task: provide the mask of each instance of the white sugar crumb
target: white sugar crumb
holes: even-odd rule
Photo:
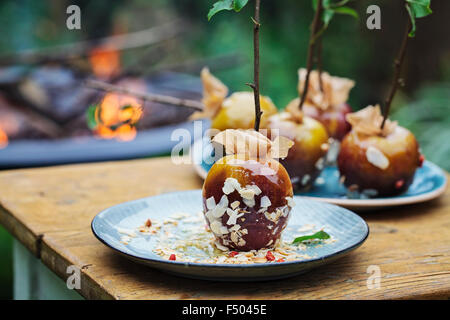
[[[231,203],[230,207],[233,209],[235,209],[239,207],[240,203],[239,201],[233,201],[235,202]]]
[[[237,191],[241,190],[241,186],[237,179],[233,178],[227,178],[224,183],[222,190],[226,195],[230,194],[236,190]]]
[[[249,189],[253,190],[255,194],[256,195],[260,195],[262,192],[260,188],[256,185],[247,185],[246,188]]]
[[[309,174],[307,174],[303,176],[301,182],[302,185],[305,185],[310,181],[311,177]]]
[[[232,243],[238,248],[246,245],[245,237],[249,231],[237,223],[225,226],[222,223],[222,218],[218,219],[213,217],[212,212],[220,212],[224,210],[229,216],[228,222],[233,223],[245,218],[238,218],[246,213],[237,207],[235,209],[219,207],[218,203],[212,210],[208,210],[205,215],[211,217],[210,228],[206,227],[203,212],[196,214],[189,214],[179,213],[173,214],[159,221],[151,218],[152,224],[147,227],[146,221],[142,221],[142,225],[135,229],[139,231],[138,235],[147,241],[151,239],[156,243],[152,250],[162,258],[168,260],[172,254],[176,256],[176,261],[195,263],[218,264],[240,264],[275,263],[306,260],[312,258],[305,253],[309,246],[303,244],[292,245],[294,236],[300,236],[302,231],[314,232],[315,227],[311,225],[305,225],[297,231],[293,231],[288,235],[286,240],[277,239],[277,241],[269,240],[264,249],[241,252],[237,251],[231,251],[227,246]],[[285,211],[291,209],[286,205],[270,213],[264,213],[276,221]],[[286,227],[286,223],[274,223],[266,232],[275,234]],[[132,245],[132,238],[124,234],[120,241],[125,245]],[[326,245],[336,240],[332,238],[324,241],[314,243],[314,245]],[[216,239],[214,235],[221,237],[220,241]],[[290,226],[295,229],[300,226]]]
[[[216,205],[216,203],[214,197],[211,197],[206,200],[206,206],[208,210],[212,210]]]
[[[292,208],[296,205],[294,199],[291,197],[285,197],[285,198],[287,201],[288,206]]]
[[[243,213],[239,213],[238,210],[235,210],[227,209],[227,213],[229,217],[228,222],[227,220],[227,225],[235,225],[237,223],[237,219],[245,214]]]
[[[325,162],[324,158],[319,158],[319,160],[315,163],[315,167],[319,170],[322,170],[324,167],[324,162]]]
[[[227,208],[229,203],[228,198],[226,195],[223,195],[221,199],[218,204],[218,206],[223,208]]]
[[[224,231],[222,227],[223,227],[222,224],[218,221],[214,221],[210,223],[210,227],[213,233],[219,236],[224,234],[228,232],[222,232]]]
[[[316,179],[316,183],[319,185],[321,185],[325,184],[325,179],[323,177],[319,177]]]
[[[304,232],[309,231],[315,229],[315,225],[311,224],[308,224],[304,225],[298,229],[297,228],[297,232]]]
[[[125,235],[123,236],[122,236],[120,241],[124,244],[127,245],[128,245],[131,240],[131,237]]]
[[[269,198],[267,196],[263,196],[262,198],[261,196],[261,202],[260,206],[264,208],[267,208],[271,206],[271,202]]]
[[[132,238],[132,237],[136,237],[136,234],[134,230],[127,229],[118,227],[115,229],[120,233]]]
[[[242,188],[244,189],[239,190],[239,192],[242,198],[248,200],[253,200],[255,195],[255,191],[252,189]]]
[[[378,149],[370,145],[366,151],[366,157],[369,163],[383,170],[387,169],[389,166],[389,161],[387,157]]]
[[[243,201],[246,206],[251,208],[255,206],[256,202],[255,202],[254,198],[250,200],[246,199],[243,199]]]

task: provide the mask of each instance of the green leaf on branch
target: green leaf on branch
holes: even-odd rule
[[[234,0],[233,3],[233,9],[237,12],[238,12],[243,9],[248,2],[248,0]]]
[[[432,12],[430,5],[431,7],[431,0],[405,0],[406,2],[406,8],[410,17],[411,23],[411,30],[409,34],[409,37],[413,37],[415,36],[416,28],[416,19],[425,17],[431,14]]]
[[[233,11],[238,12],[242,10],[248,2],[248,0],[221,0],[216,2],[210,10],[208,14],[208,20],[211,20],[212,17],[219,12],[227,10],[228,11],[235,10]]]
[[[335,9],[334,8],[334,12],[340,14],[344,14],[352,16],[357,19],[359,18],[359,16],[357,12],[353,9],[349,7],[343,6],[344,7],[339,7]]]
[[[349,15],[357,19],[359,18],[358,13],[353,9],[349,7],[345,6],[345,5],[352,0],[344,0],[336,2],[332,2],[331,0],[322,0],[322,4],[323,8],[322,19],[323,25],[318,34],[322,34],[326,30],[335,14],[340,14]],[[317,10],[319,0],[312,0],[314,10]]]
[[[322,230],[315,233],[315,234],[298,237],[291,243],[294,244],[295,244],[303,242],[309,240],[325,240],[330,238],[330,235],[324,231]]]

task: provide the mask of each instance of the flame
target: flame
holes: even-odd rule
[[[4,148],[8,145],[9,139],[8,141],[8,137],[5,131],[4,132],[0,126],[0,149]]]
[[[110,78],[116,75],[120,72],[120,55],[119,51],[111,47],[105,46],[94,48],[90,53],[89,60],[93,71],[96,76],[100,78]]]
[[[97,135],[105,139],[112,139],[114,138],[121,141],[131,141],[136,137],[137,131],[135,126],[142,116],[142,104],[134,97],[112,93],[108,93],[104,97],[101,103],[97,107],[95,111],[95,119],[97,123],[97,127],[94,129]]]

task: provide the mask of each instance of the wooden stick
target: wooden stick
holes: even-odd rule
[[[203,104],[199,101],[178,98],[174,97],[150,93],[142,93],[133,91],[123,87],[95,80],[87,80],[84,84],[88,87],[99,90],[110,92],[114,92],[133,96],[142,100],[147,101],[173,105],[177,106],[190,108],[199,111],[203,111],[204,107]]]
[[[301,110],[306,99],[308,91],[310,75],[313,64],[313,57],[315,46],[315,38],[320,26],[320,19],[322,12],[323,7],[322,0],[318,0],[318,4],[312,25],[308,51],[307,62],[307,73],[304,88],[301,97],[299,105],[299,109]]]
[[[253,31],[254,37],[254,84],[247,84],[252,88],[254,93],[255,107],[255,119],[254,130],[259,131],[261,117],[262,115],[260,104],[260,58],[259,43],[260,21],[260,0],[255,0],[255,15],[253,20],[254,24],[254,33]]]
[[[81,57],[89,54],[91,50],[97,47],[103,47],[110,48],[114,50],[126,50],[151,45],[173,38],[186,30],[185,24],[179,21],[173,21],[169,23],[132,33],[112,36],[94,40],[90,40],[67,44],[37,49],[30,49],[8,54],[0,57],[0,65],[19,63],[39,63],[47,61],[55,61],[72,59]]]
[[[408,22],[399,52],[394,62],[394,66],[395,70],[394,76],[390,91],[387,98],[386,97],[385,105],[383,109],[383,120],[381,125],[381,129],[383,129],[386,121],[388,117],[391,105],[394,97],[398,88],[400,81],[400,77],[401,69],[404,59],[408,42],[409,37],[409,33],[411,29],[412,25],[410,20],[408,18]]]
[[[322,75],[323,71],[322,54],[322,36],[320,36],[317,40],[316,59],[317,68],[319,75],[319,84],[320,90],[323,94],[324,89],[323,88],[323,82]]]

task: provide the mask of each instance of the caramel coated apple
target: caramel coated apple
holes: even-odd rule
[[[307,189],[311,186],[322,170],[324,165],[324,156],[326,155],[328,146],[328,135],[324,126],[319,122],[312,118],[304,116],[301,121],[293,121],[290,113],[285,112],[272,116],[269,120],[268,127],[268,134],[270,139],[274,139],[278,134],[291,140],[295,143],[289,151],[288,156],[284,159],[280,160],[281,164],[285,167],[289,175],[294,186],[299,189]]]
[[[207,223],[215,237],[217,246],[223,250],[227,249],[244,251],[255,250],[273,247],[279,240],[282,232],[286,226],[293,203],[293,192],[291,183],[287,172],[278,161],[271,159],[255,159],[242,155],[229,155],[216,162],[209,172],[203,186],[203,200],[204,212]]]
[[[255,109],[254,96],[252,92],[238,92],[231,95],[231,96],[224,100],[220,109],[216,116],[212,120],[211,127],[220,131],[228,129],[251,129],[254,127],[255,115]],[[269,117],[277,112],[277,109],[269,97],[261,96],[260,99],[262,115],[260,127],[265,128]]]
[[[346,115],[352,112],[351,107],[347,103],[343,103],[339,105],[329,109],[323,110],[311,104],[305,103],[302,108],[302,110],[305,116],[315,119],[323,124],[326,129],[329,136],[330,137],[340,141],[351,130],[351,126],[346,119]],[[300,99],[298,98],[293,100],[290,104],[297,106],[299,105]]]
[[[407,190],[413,180],[415,171],[421,164],[421,156],[419,150],[419,146],[413,134],[403,127],[397,126],[393,132],[386,136],[376,135],[366,135],[358,133],[353,130],[343,139],[338,159],[338,164],[339,170],[345,185],[346,186],[360,192],[367,190],[374,190],[377,196],[389,196],[398,194]]]

